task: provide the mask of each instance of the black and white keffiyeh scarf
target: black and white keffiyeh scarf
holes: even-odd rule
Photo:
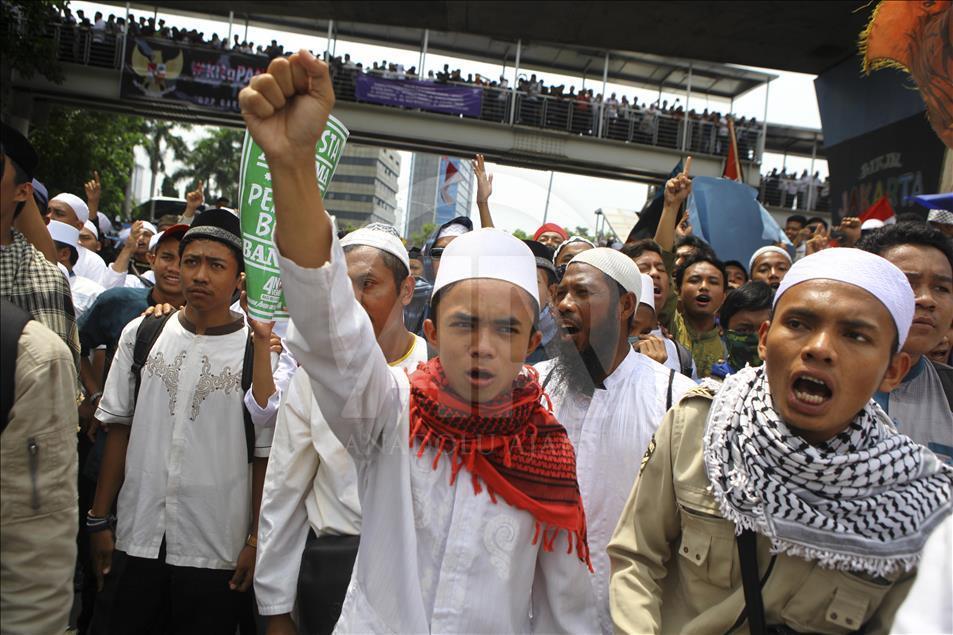
[[[772,551],[819,562],[824,567],[863,572],[880,577],[915,567],[930,531],[950,513],[953,494],[953,468],[942,464],[932,452],[896,431],[888,416],[872,399],[843,432],[820,446],[811,445],[792,432],[774,409],[764,367],[745,369],[729,377],[717,391],[705,428],[704,458],[711,489],[724,517],[735,523],[737,533],[747,528],[771,539]]]

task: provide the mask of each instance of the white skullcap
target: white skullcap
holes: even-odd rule
[[[535,257],[527,245],[520,240],[502,230],[491,228],[484,228],[465,233],[450,243],[442,254],[433,289],[434,295],[443,288],[457,282],[470,279],[495,279],[508,282],[524,290],[539,304]]]
[[[642,283],[640,271],[631,259],[619,252],[610,248],[602,247],[583,251],[572,258],[568,264],[570,265],[578,263],[588,264],[598,269],[622,286],[626,292],[632,292],[638,300],[641,296]]]
[[[51,201],[60,201],[68,205],[74,212],[79,220],[84,223],[89,219],[89,210],[87,205],[82,199],[75,195],[68,193],[61,193],[51,199]]]
[[[59,221],[51,220],[47,227],[51,236],[54,241],[66,244],[75,248],[79,245],[79,230],[73,226]]]
[[[640,273],[641,285],[639,303],[647,305],[655,311],[654,282],[649,274]]]
[[[791,263],[791,257],[785,249],[773,245],[769,245],[761,248],[754,252],[750,259],[748,268],[749,272],[753,272],[754,265],[757,259],[766,254],[771,253],[777,253],[784,256]]]
[[[774,298],[773,306],[776,307],[782,295],[792,287],[806,281],[824,279],[842,282],[856,286],[866,291],[881,302],[892,316],[898,331],[899,347],[903,347],[914,317],[915,307],[914,293],[904,273],[889,261],[877,255],[854,248],[829,248],[805,257],[797,261],[782,280]]]
[[[409,273],[409,256],[406,248],[401,241],[397,232],[393,227],[380,223],[375,223],[354,231],[346,235],[340,242],[342,247],[352,246],[368,246],[388,253],[394,256],[402,262]]]
[[[442,229],[436,237],[435,241],[445,237],[455,237],[463,235],[471,231],[464,225],[460,223],[451,223]]]
[[[148,251],[152,251],[155,249],[165,232],[164,231],[153,235],[150,239],[148,246]]]
[[[861,231],[872,230],[880,228],[885,226],[884,221],[874,218],[864,220],[860,227]]]
[[[93,222],[86,220],[84,223],[84,228],[90,231],[98,241],[99,235],[99,230]]]
[[[151,234],[156,235],[158,231],[157,227],[149,221],[143,221],[141,227],[143,232],[151,232]]]
[[[929,209],[927,220],[930,222],[941,224],[953,224],[953,212],[943,209]]]
[[[570,237],[565,241],[560,244],[556,249],[553,255],[553,262],[556,262],[562,249],[569,244],[581,242],[589,245],[592,247],[596,246],[589,240],[583,237],[574,235]]]

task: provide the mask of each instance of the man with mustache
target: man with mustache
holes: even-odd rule
[[[863,239],[858,247],[886,258],[903,271],[914,291],[916,308],[908,337],[903,349],[911,358],[912,367],[899,386],[889,393],[879,393],[874,397],[894,421],[899,431],[931,449],[949,463],[953,462],[953,369],[944,364],[930,361],[927,356],[945,337],[953,320],[953,242],[939,231],[925,224],[904,222],[879,229]]]
[[[903,350],[914,314],[914,296],[902,271],[881,257],[855,249],[827,249],[798,261],[787,274],[774,299],[772,319],[759,327],[761,367],[741,369],[719,386],[712,383],[694,389],[666,415],[642,461],[641,471],[608,549],[612,563],[611,608],[616,630],[629,633],[708,632],[886,633],[913,580],[920,553],[932,529],[950,514],[953,474],[932,452],[899,433],[872,397],[877,390],[891,391],[909,370],[909,356]]]
[[[589,538],[595,575],[590,579],[597,602],[602,633],[612,633],[612,624],[609,609],[609,561],[605,550],[637,473],[639,460],[666,410],[695,385],[690,379],[634,350],[628,341],[642,285],[642,275],[630,258],[610,248],[594,248],[580,253],[570,261],[554,297],[562,339],[557,359],[536,365],[559,420],[567,429],[577,454],[578,476],[589,525]]]

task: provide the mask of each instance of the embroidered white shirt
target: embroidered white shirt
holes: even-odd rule
[[[296,371],[279,410],[262,499],[255,576],[255,595],[261,615],[273,615],[292,612],[295,602],[300,565],[309,527],[318,535],[356,535],[360,533],[361,512],[355,463],[328,425],[314,396],[306,370],[302,367]],[[423,338],[415,336],[414,344],[405,357],[393,365],[412,374],[419,363],[427,361],[427,345]]]
[[[598,631],[596,612],[585,564],[567,550],[565,531],[552,552],[543,551],[540,541],[532,545],[536,520],[527,512],[510,506],[501,499],[495,505],[484,490],[477,495],[466,472],[451,485],[449,460],[435,461],[436,452],[427,446],[420,458],[409,447],[409,382],[403,370],[389,368],[376,342],[368,316],[354,298],[341,247],[334,238],[331,261],[319,269],[302,268],[286,258],[279,258],[285,295],[293,321],[289,331],[289,346],[312,380],[312,389],[331,429],[356,461],[362,513],[360,550],[336,632],[385,633],[459,632],[464,633],[566,632],[581,633]]]
[[[577,472],[588,524],[588,538],[595,575],[590,578],[598,606],[600,627],[603,633],[613,633],[613,625],[609,609],[609,580],[611,569],[606,549],[637,477],[643,455],[666,410],[671,369],[631,349],[626,357],[604,382],[605,389],[596,389],[591,398],[567,392],[561,382],[548,382],[547,387],[557,419],[566,427],[576,452]],[[676,404],[685,392],[696,384],[676,371],[672,379],[672,405]],[[551,360],[535,365],[543,382],[549,374],[555,362]]]
[[[142,318],[135,319],[124,328],[95,417],[108,425],[132,425],[125,463],[125,479],[118,498],[117,549],[137,557],[157,558],[162,540],[166,539],[166,562],[173,565],[215,569],[233,569],[250,527],[251,499],[251,466],[248,460],[243,419],[241,377],[248,329],[245,325],[230,333],[219,335],[197,335],[183,326],[180,313],[170,318],[153,347],[141,374],[141,387],[136,401],[131,370],[136,333]],[[255,456],[268,457],[272,429],[256,427]]]

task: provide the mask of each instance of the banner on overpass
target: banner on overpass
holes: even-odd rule
[[[254,75],[264,72],[269,62],[268,58],[180,44],[170,40],[154,38],[130,38],[123,66],[121,92],[123,98],[184,102],[218,111],[239,112],[238,93]]]
[[[913,200],[917,196],[938,190],[945,147],[930,126],[923,112],[827,147],[829,169],[831,176],[830,208],[837,218],[848,216],[858,216],[885,195],[896,214],[923,211]]]
[[[355,79],[355,93],[358,101],[408,108],[413,108],[428,111],[479,117],[481,113],[482,89],[478,87],[469,87],[435,83],[429,81],[384,79],[365,74],[358,74]]]

